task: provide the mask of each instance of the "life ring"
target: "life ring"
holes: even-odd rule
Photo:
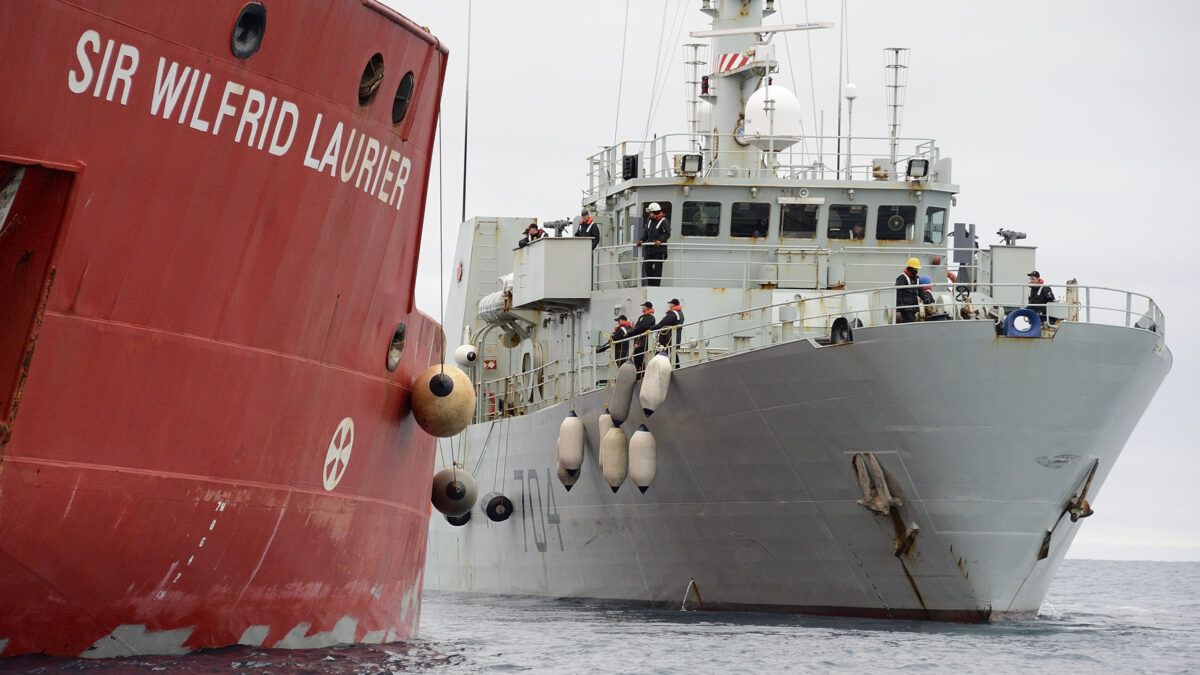
[[[520,384],[523,396],[529,403],[534,403],[538,396],[543,395],[544,373],[543,369],[544,361],[542,347],[540,343],[530,340],[530,346],[523,352],[521,360],[521,379]]]
[[[1026,338],[1041,337],[1042,322],[1038,314],[1027,308],[1022,308],[1009,313],[1005,319],[1003,335],[1010,337],[1022,337]]]

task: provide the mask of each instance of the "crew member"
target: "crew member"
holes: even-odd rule
[[[916,321],[918,311],[919,291],[919,275],[920,263],[918,259],[914,257],[908,260],[905,269],[896,279],[896,323],[904,323]]]
[[[600,239],[599,229],[593,218],[587,209],[582,209],[581,217],[574,236],[579,237],[588,237],[592,238],[591,247],[593,250],[598,246]]]
[[[1044,281],[1040,276],[1039,272],[1035,270],[1028,274],[1030,287],[1030,293],[1028,303],[1028,308],[1036,312],[1044,324],[1047,320],[1047,303],[1055,302],[1055,297],[1050,286],[1044,285]]]
[[[617,325],[612,332],[611,336],[611,341],[596,348],[596,353],[601,353],[607,350],[610,345],[615,345],[614,354],[618,366],[628,358],[629,346],[629,342],[624,340],[629,337],[632,330],[632,325],[624,314],[622,314],[615,318]]]
[[[645,286],[660,286],[663,266],[667,255],[667,248],[665,242],[670,238],[670,230],[669,221],[664,215],[658,203],[654,202],[648,205],[647,209],[648,217],[640,239],[637,244],[642,247],[643,265],[643,278]]]
[[[675,327],[674,334],[675,353],[674,360],[677,368],[679,364],[678,348],[681,341],[682,325],[684,321],[684,316],[678,299],[670,299],[669,304],[669,309],[658,323],[654,326],[654,330],[658,332],[658,344],[666,348],[671,342],[671,332],[670,327]]]
[[[653,330],[655,323],[654,310],[653,305],[649,300],[641,304],[642,313],[628,335],[638,338],[634,341],[633,363],[639,372],[643,370],[643,363],[647,345],[647,333]]]
[[[545,236],[545,232],[535,223],[530,223],[525,230],[525,236],[518,243],[518,247],[521,248],[527,246],[531,243]]]

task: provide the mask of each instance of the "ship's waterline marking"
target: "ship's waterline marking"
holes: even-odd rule
[[[10,457],[4,460],[6,464],[20,464],[26,466],[42,467],[58,469],[84,470],[172,479],[235,488],[252,488],[264,491],[273,491],[289,495],[304,495],[313,497],[337,499],[348,502],[375,504],[407,513],[411,518],[425,518],[429,515],[419,507],[397,501],[350,493],[329,492],[321,488],[310,488],[282,485],[253,480],[220,478],[211,476],[154,470],[150,470],[107,464],[97,464],[73,461],[68,462],[38,458]],[[118,519],[114,527],[121,523]]]
[[[326,490],[331,491],[336,487],[344,473],[350,457],[354,438],[354,423],[350,417],[344,417],[335,431],[328,448],[324,465],[323,483]]]
[[[348,184],[399,211],[412,170],[412,160],[380,139],[367,135],[341,121],[326,121],[323,114],[305,115],[297,103],[232,80],[214,82],[212,73],[160,56],[149,102],[149,115],[173,121],[197,132],[229,138],[235,143],[282,158],[293,151],[298,130],[307,129],[310,136],[301,160],[304,167]],[[103,39],[98,30],[84,30],[75,46],[76,66],[67,71],[67,85],[70,92],[128,106],[131,92],[138,91],[138,70],[143,58],[137,46]]]
[[[214,511],[219,514],[225,510],[227,502],[223,501],[218,501],[215,506]],[[173,585],[177,584],[185,572],[180,571],[175,574],[170,583]],[[153,596],[158,600],[163,600],[166,596],[166,589],[161,589]],[[213,531],[217,525],[218,519],[214,517],[207,528],[209,532]],[[189,556],[184,566],[185,568],[191,566],[196,556],[194,554]],[[202,549],[206,541],[208,536],[202,536],[197,545],[197,549]],[[168,575],[178,567],[180,561],[176,560],[171,566]]]

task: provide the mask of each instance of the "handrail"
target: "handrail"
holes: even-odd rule
[[[898,143],[895,164],[885,168],[891,181],[902,178],[899,168],[912,158],[929,159],[934,166],[941,155],[934,140],[925,138],[853,137],[854,153],[841,152],[841,171],[828,163],[836,159],[837,152],[823,150],[836,147],[851,148],[850,136],[776,136],[776,142],[791,144],[770,154],[771,166],[763,168],[758,160],[743,166],[726,164],[713,171],[713,161],[748,152],[767,155],[753,146],[743,146],[732,134],[681,133],[663,135],[644,141],[622,141],[589,157],[589,186],[585,193],[585,202],[614,193],[616,185],[624,182],[622,161],[626,155],[639,155],[638,178],[662,178],[674,176],[673,156],[677,154],[701,154],[704,159],[701,177],[721,176],[758,179],[838,180],[880,180],[876,170],[876,160],[892,157],[892,143]]]
[[[673,334],[666,349],[669,358],[683,368],[802,339],[826,340],[836,320],[843,317],[856,328],[895,324],[895,286],[882,286],[868,289],[829,292],[753,308],[725,313],[614,342],[608,337],[609,350],[602,356],[590,350],[576,351],[576,395],[602,389],[615,378],[619,361],[614,358],[618,343],[627,343],[632,358],[635,342],[643,336],[657,345],[659,332],[681,330],[682,340],[677,348]],[[1042,329],[1050,336],[1063,324],[1072,322],[1111,325],[1151,331],[1159,336],[1159,345],[1165,342],[1165,315],[1148,295],[1106,287],[1066,284],[1063,300],[1048,304],[1047,311],[1053,322]],[[569,399],[569,375],[557,360],[537,368],[480,383],[480,408],[476,421],[529,412]],[[988,296],[939,292],[933,305],[920,307],[922,317],[946,315],[944,321],[987,321],[999,323],[1007,310]],[[497,391],[484,389],[497,383],[505,383],[505,406],[489,406],[486,401],[496,401]],[[1028,284],[987,283],[978,287],[1017,287],[1027,290]],[[524,378],[543,377],[535,393]],[[657,350],[649,349],[647,359]],[[1104,304],[1093,300],[1098,295]],[[519,400],[509,397],[520,393]]]

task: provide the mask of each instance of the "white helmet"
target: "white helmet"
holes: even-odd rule
[[[646,212],[658,212],[662,210],[660,206],[657,202],[653,202],[648,205]]]

